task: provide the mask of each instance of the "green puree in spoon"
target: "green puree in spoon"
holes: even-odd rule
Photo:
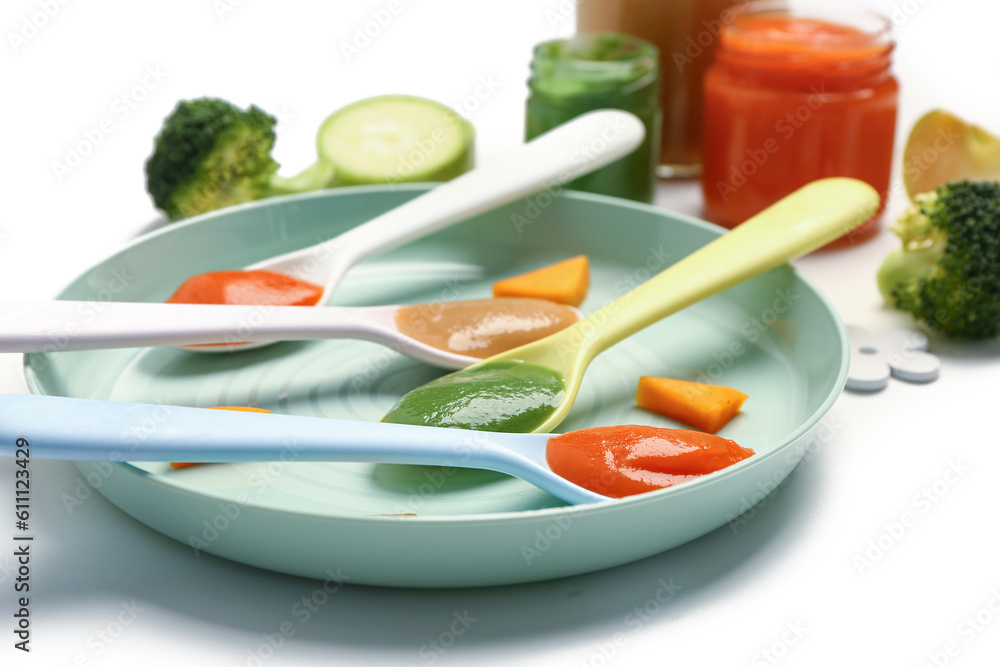
[[[496,361],[477,365],[439,378],[408,393],[382,418],[383,422],[506,432],[530,432],[544,422],[561,403],[564,393],[564,380],[560,373],[545,366],[517,361]]]

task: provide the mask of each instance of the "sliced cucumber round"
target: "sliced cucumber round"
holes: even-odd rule
[[[323,123],[318,133],[317,146],[320,159],[332,164],[336,172],[335,183],[341,185],[436,181],[448,180],[472,168],[474,160],[474,130],[470,124],[449,107],[425,98],[393,95],[370,98],[353,103],[331,114]]]

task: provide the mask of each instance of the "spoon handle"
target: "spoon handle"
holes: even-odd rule
[[[627,112],[616,110],[601,110],[584,114],[517,148],[503,156],[439,186],[423,195],[342,234],[335,240],[336,254],[343,253],[355,262],[421,237],[460,221],[547,188],[560,188],[569,181],[627,155],[640,145],[645,135],[644,126],[638,118]]]
[[[633,290],[576,324],[575,329],[589,332],[584,340],[584,350],[590,358],[636,332],[690,305],[827,244],[869,219],[879,207],[879,197],[874,188],[858,180],[847,178],[830,178],[811,182],[715,240],[672,265]]]
[[[224,462],[257,461],[377,461],[424,464],[458,464],[475,445],[463,431],[359,421],[98,400],[24,394],[0,394],[0,455],[13,455],[17,438],[27,439],[32,447],[31,457],[76,460]]]
[[[238,344],[250,341],[305,340],[350,337],[380,342],[393,341],[402,337],[385,323],[390,322],[396,306],[365,308],[218,305],[63,301],[0,302],[0,352],[48,352],[167,345]]]
[[[573,504],[605,499],[558,476],[542,464],[548,434],[508,434],[338,419],[243,412],[23,394],[0,394],[0,455],[84,461],[283,462],[370,462],[488,469],[517,476]]]

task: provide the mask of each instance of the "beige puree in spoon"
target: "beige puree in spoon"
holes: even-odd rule
[[[543,300],[523,298],[504,298],[432,303],[399,307],[394,318],[400,332],[428,345],[458,354],[480,358],[485,358],[539,339],[561,330],[578,321],[580,313],[571,307]]]

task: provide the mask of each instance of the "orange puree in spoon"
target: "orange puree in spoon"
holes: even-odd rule
[[[260,270],[235,270],[211,272],[197,275],[187,279],[166,302],[171,303],[250,305],[302,306],[315,305],[324,292],[321,286],[283,274]]]
[[[727,467],[754,454],[754,450],[743,448],[733,441],[698,431],[659,428],[639,425],[627,425],[577,430],[549,438],[545,454],[550,468],[564,478],[594,492],[617,498],[672,486]]]
[[[459,354],[481,358],[486,358],[537,340],[574,324],[579,319],[575,310],[563,305],[539,299],[523,298],[496,298],[492,299],[435,303],[400,307],[395,318],[397,329],[402,333],[431,346]]]

